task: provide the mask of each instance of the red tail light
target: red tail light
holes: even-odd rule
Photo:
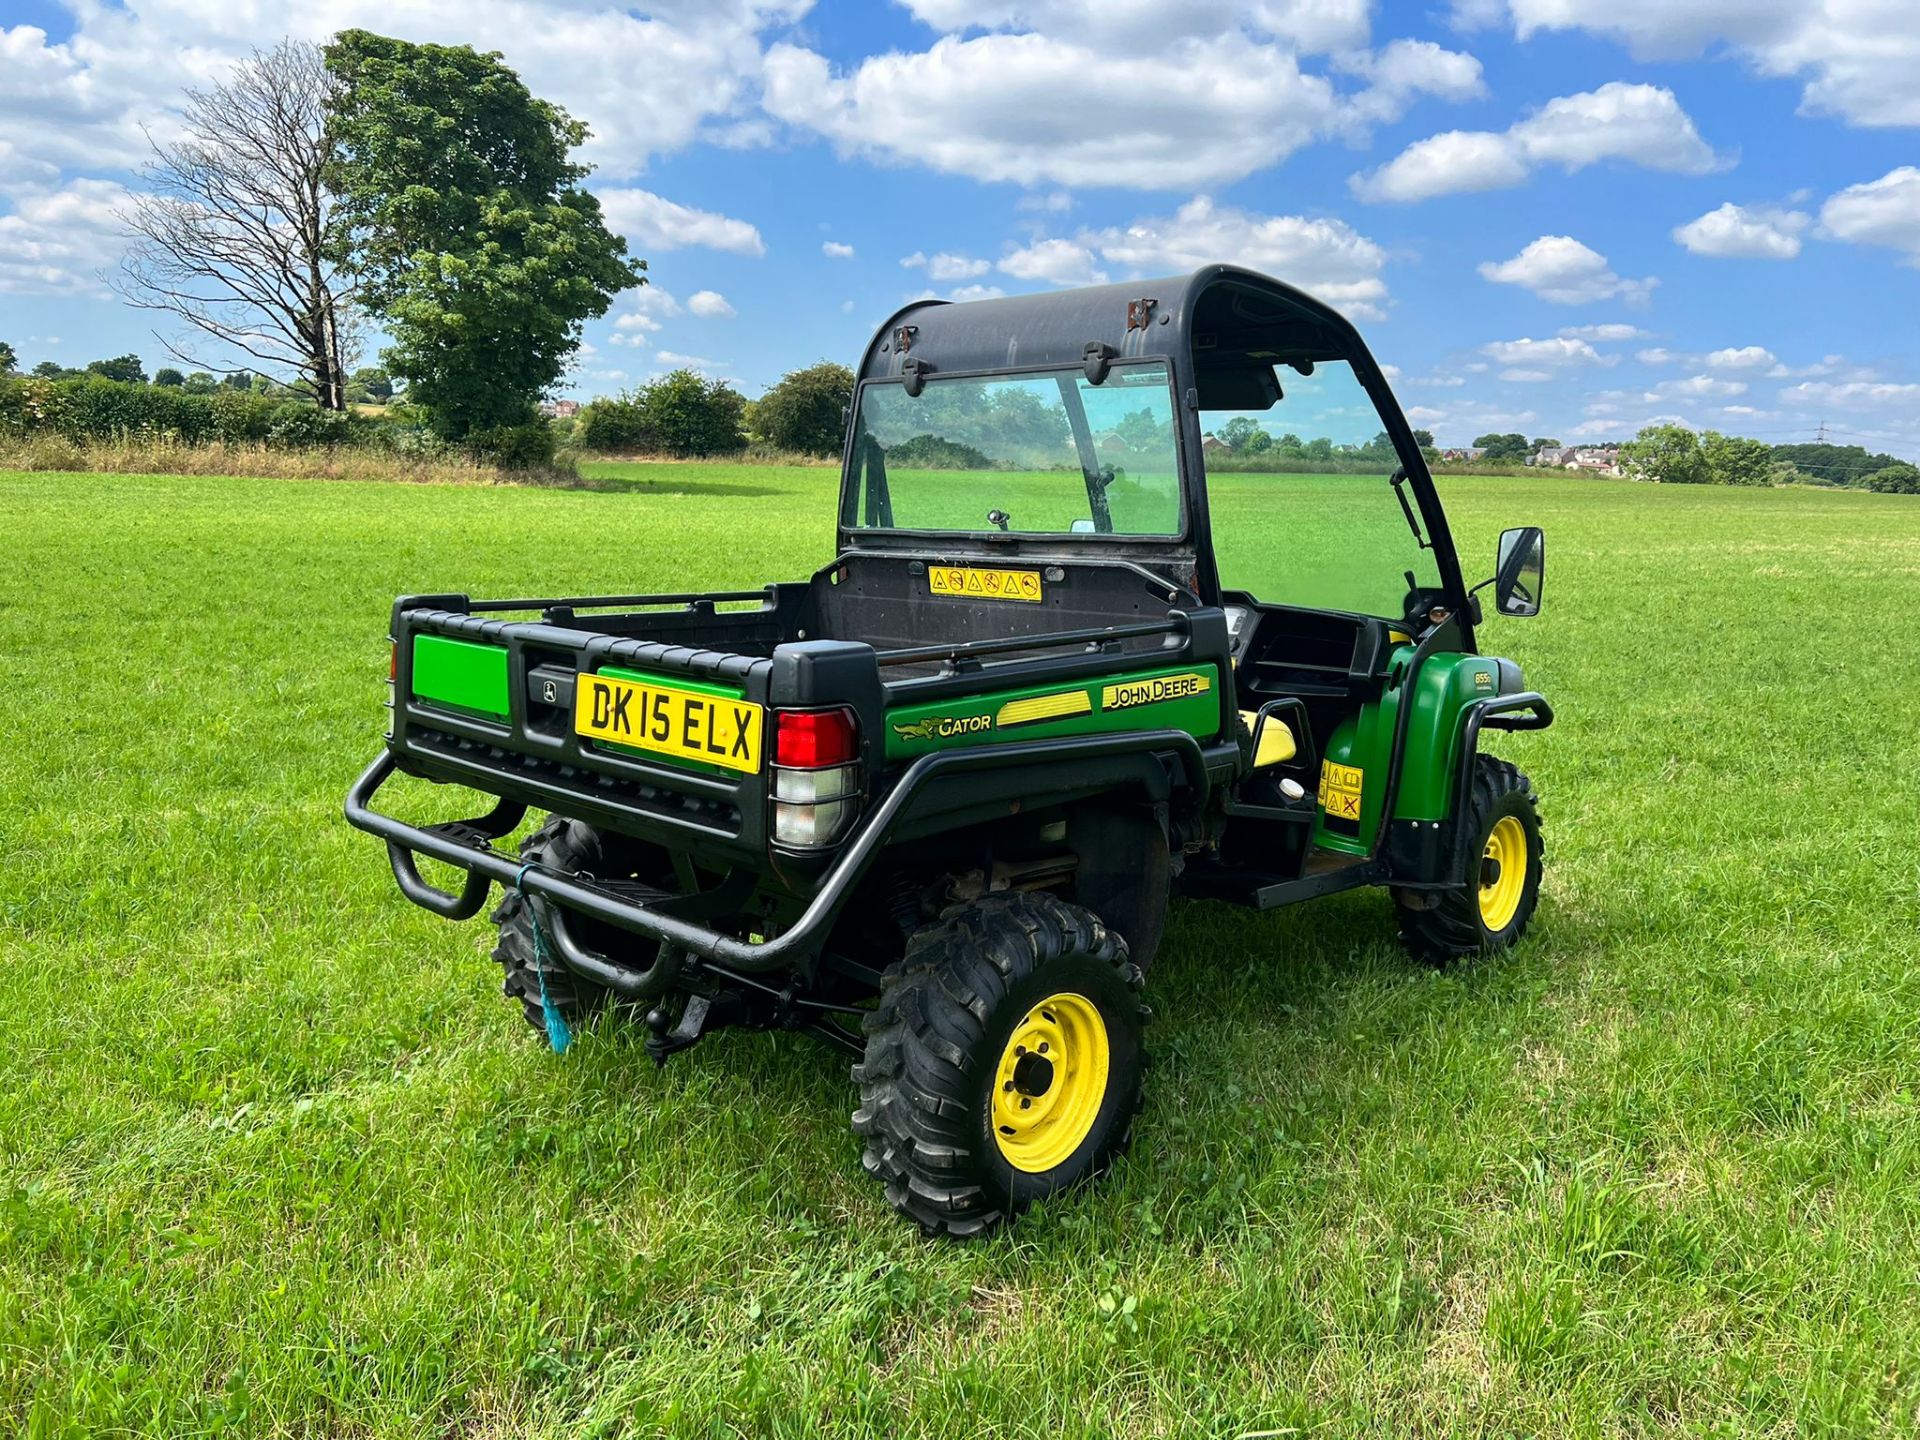
[[[809,769],[849,764],[858,757],[858,734],[855,720],[851,710],[836,708],[823,710],[781,710],[776,712],[775,764],[779,767]]]

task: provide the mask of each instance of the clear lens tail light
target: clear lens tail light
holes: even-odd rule
[[[800,848],[829,846],[842,838],[855,820],[861,804],[861,776],[858,761],[858,726],[852,711],[842,708],[815,710],[777,710],[775,716],[772,837],[777,844]]]

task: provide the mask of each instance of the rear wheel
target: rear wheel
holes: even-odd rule
[[[862,1096],[852,1124],[865,1143],[862,1162],[883,1184],[892,1205],[928,1232],[965,1236],[984,1233],[1034,1202],[1104,1169],[1125,1143],[1139,1107],[1143,1067],[1141,973],[1129,960],[1125,942],[1090,912],[1043,893],[1004,893],[981,898],[918,933],[902,962],[887,972],[878,1004],[866,1022],[866,1056],[853,1072]]]
[[[1537,805],[1529,780],[1517,767],[1489,756],[1478,755],[1468,811],[1462,819],[1468,830],[1472,869],[1464,886],[1441,893],[1431,909],[1400,908],[1401,938],[1411,953],[1429,963],[1442,964],[1511,947],[1524,934],[1538,903],[1543,855]]]
[[[547,999],[571,1027],[581,1024],[607,1005],[610,992],[578,977],[552,954],[550,934],[543,961],[534,936],[535,906],[545,905],[515,890],[509,890],[490,917],[499,929],[493,958],[503,966],[503,994],[518,1003],[529,1025],[544,1037],[547,1033],[541,1000],[543,972]],[[520,848],[520,860],[569,874],[592,870],[602,859],[601,837],[592,827],[554,815],[524,840]]]

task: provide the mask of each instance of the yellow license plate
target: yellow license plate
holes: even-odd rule
[[[745,773],[756,773],[761,767],[763,707],[745,700],[699,692],[655,682],[637,682],[586,673],[577,679],[574,729],[582,736],[686,760],[698,761]]]

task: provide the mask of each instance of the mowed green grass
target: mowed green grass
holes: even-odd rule
[[[8,673],[0,764],[0,1432],[25,1435],[603,1436],[1911,1434],[1920,1390],[1920,899],[1915,892],[1920,726],[1910,631],[1920,584],[1920,504],[1900,497],[1489,478],[1444,486],[1469,569],[1484,574],[1500,527],[1533,520],[1549,530],[1546,614],[1484,630],[1557,705],[1554,730],[1497,742],[1539,785],[1550,855],[1535,933],[1500,961],[1436,975],[1401,958],[1386,896],[1359,893],[1269,915],[1182,905],[1149,983],[1155,1065],[1133,1152],[1107,1180],[976,1246],[930,1243],[894,1217],[858,1166],[846,1059],[802,1037],[727,1034],[655,1071],[632,1029],[601,1028],[555,1058],[500,998],[484,925],[448,926],[398,898],[378,846],[340,821],[340,795],[379,746],[387,605],[403,589],[511,595],[733,586],[805,574],[831,547],[832,471],[625,466],[631,487],[611,493],[75,475],[0,475],[0,655]],[[462,804],[424,787],[395,800],[436,819]],[[1302,544],[1302,518],[1272,514],[1273,546]]]

